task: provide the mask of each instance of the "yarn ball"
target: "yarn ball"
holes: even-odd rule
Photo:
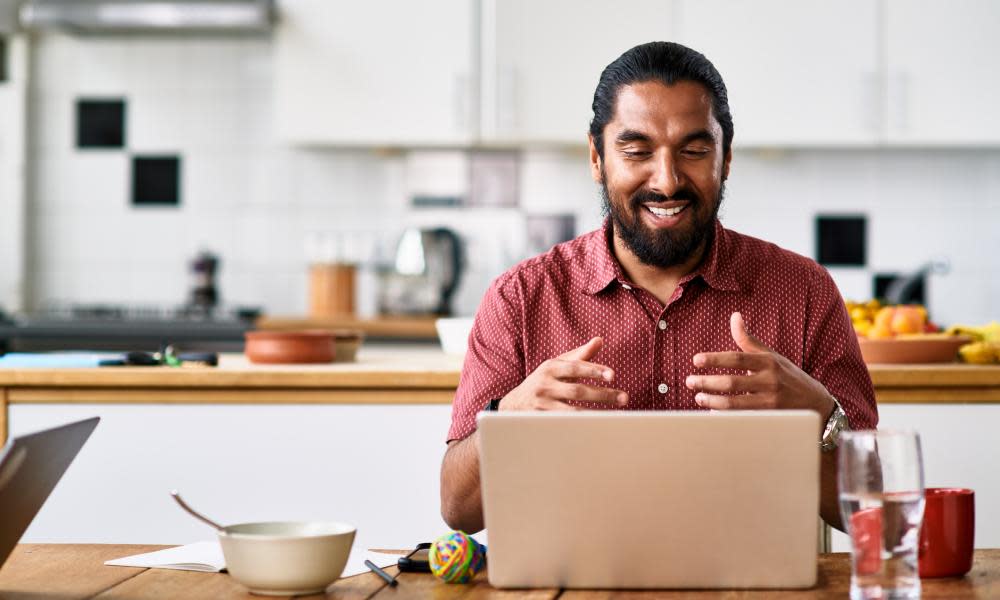
[[[429,563],[433,574],[447,583],[467,583],[480,571],[485,564],[486,556],[486,547],[461,531],[454,531],[438,538],[431,546],[429,552]]]

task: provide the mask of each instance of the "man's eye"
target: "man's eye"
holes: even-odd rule
[[[647,151],[626,151],[628,150],[622,152],[626,157],[631,158],[643,158],[649,156],[650,153]]]
[[[710,152],[709,150],[699,149],[686,149],[681,152],[686,156],[691,157],[700,157],[708,155]]]

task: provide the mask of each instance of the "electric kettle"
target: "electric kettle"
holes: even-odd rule
[[[413,228],[405,230],[398,241],[392,266],[379,273],[379,309],[382,314],[427,315],[449,315],[451,311],[451,299],[458,286],[463,268],[463,247],[461,239],[454,231],[441,227],[427,229]]]

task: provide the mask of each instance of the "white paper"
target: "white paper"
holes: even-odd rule
[[[107,561],[104,565],[118,566],[157,568],[211,572],[219,572],[225,568],[225,562],[221,548],[217,541],[204,541],[153,552],[135,555]]]
[[[105,561],[104,565],[117,566],[155,568],[209,572],[219,572],[225,569],[225,560],[218,541],[203,541],[172,548]],[[341,577],[347,577],[371,571],[364,563],[366,559],[383,568],[395,565],[402,554],[390,554],[368,551],[355,547],[352,551]]]

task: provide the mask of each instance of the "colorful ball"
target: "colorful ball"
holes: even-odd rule
[[[433,574],[448,583],[465,583],[471,580],[482,568],[485,564],[486,556],[486,547],[479,543],[475,539],[460,531],[454,531],[437,539],[431,546],[429,553],[429,562]]]

